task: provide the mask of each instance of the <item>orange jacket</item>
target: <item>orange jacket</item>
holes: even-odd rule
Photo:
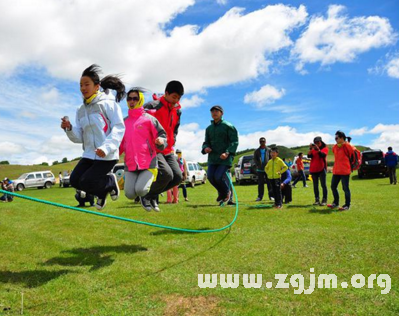
[[[333,146],[333,151],[335,158],[335,160],[333,170],[333,174],[336,175],[350,175],[351,173],[350,156],[352,156],[354,151],[352,145],[349,145],[351,144],[346,142],[340,147],[339,148],[337,144]]]
[[[297,169],[299,171],[304,170],[304,166],[303,159],[298,157],[296,161]]]

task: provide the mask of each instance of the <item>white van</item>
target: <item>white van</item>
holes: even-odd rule
[[[39,188],[46,188],[46,189],[50,188],[55,184],[56,180],[53,173],[50,171],[37,171],[35,172],[25,173],[21,175],[18,179],[14,180],[13,181],[14,186],[15,190],[20,191],[24,190],[26,188],[36,187]]]
[[[193,187],[194,187],[196,183],[201,183],[205,184],[207,179],[206,171],[196,162],[188,161],[186,161],[187,167],[187,176],[186,183],[190,184],[192,188]]]

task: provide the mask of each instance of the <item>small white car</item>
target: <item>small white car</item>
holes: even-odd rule
[[[305,176],[308,177],[310,174],[309,167],[310,169],[310,161],[311,159],[306,156],[308,155],[303,155],[303,158]],[[293,162],[293,163],[290,167],[290,171],[293,178],[293,179],[297,177],[298,176],[298,172],[296,164],[296,162],[298,158],[298,156],[295,156]]]
[[[200,183],[205,184],[207,179],[206,171],[196,162],[188,161],[186,161],[187,167],[187,176],[186,183],[190,184],[192,188],[193,187],[194,187],[196,183]]]
[[[14,180],[13,181],[14,187],[16,191],[21,191],[27,188],[35,187],[40,188],[45,188],[47,189],[52,187],[56,182],[54,175],[51,171],[37,171],[35,172],[25,173],[21,175],[18,179]]]

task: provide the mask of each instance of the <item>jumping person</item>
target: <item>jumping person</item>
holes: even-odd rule
[[[181,82],[177,81],[171,81],[166,86],[164,95],[158,99],[144,105],[144,108],[157,119],[166,132],[167,138],[167,145],[163,150],[157,149],[158,169],[158,174],[156,180],[151,186],[149,193],[141,199],[144,208],[149,205],[156,211],[159,211],[158,201],[158,195],[163,192],[168,190],[181,183],[182,179],[182,173],[175,157],[172,152],[172,148],[174,147],[180,124],[181,108],[179,103],[180,99],[184,94],[184,88]]]
[[[123,137],[125,129],[123,119],[122,112],[117,102],[125,97],[125,88],[120,79],[114,76],[107,76],[100,80],[99,73],[102,71],[98,65],[93,64],[83,71],[80,81],[80,88],[83,98],[83,104],[77,109],[76,116],[75,125],[72,125],[66,117],[62,118],[61,128],[64,129],[69,139],[75,143],[82,143],[84,151],[81,159],[74,169],[70,177],[70,182],[73,187],[93,195],[97,196],[96,209],[101,210],[105,207],[107,195],[110,194],[112,200],[118,199],[119,195],[119,189],[116,176],[113,173],[109,174],[119,159],[119,147]],[[116,97],[113,96],[108,89],[116,90]],[[99,91],[101,86],[103,92]]]
[[[150,204],[145,202],[143,198],[148,193],[153,182],[157,174],[157,157],[156,150],[163,150],[167,144],[166,141],[166,132],[156,118],[146,113],[143,107],[144,101],[144,96],[142,91],[138,88],[133,88],[127,92],[128,116],[125,120],[125,133],[120,146],[120,154],[125,153],[125,184],[124,188],[126,197],[133,200],[139,195],[143,208],[147,211],[151,211],[152,208]]]
[[[256,165],[257,170],[256,170],[258,177],[258,196],[256,201],[262,201],[264,194],[264,186],[266,182],[268,193],[269,200],[273,200],[273,196],[269,180],[265,171],[265,167],[268,162],[271,158],[271,153],[270,149],[266,145],[266,138],[262,136],[259,140],[260,145],[261,146],[254,151],[254,161]]]
[[[217,189],[218,195],[216,201],[221,204],[229,201],[231,194],[230,185],[226,173],[231,167],[238,145],[238,134],[236,129],[233,125],[222,118],[224,112],[222,106],[216,105],[210,109],[212,118],[211,125],[208,126],[205,133],[205,140],[202,146],[202,154],[208,154],[208,166],[207,177],[210,183]]]
[[[352,157],[354,153],[354,149],[350,143],[346,141],[347,137],[342,131],[337,131],[335,135],[336,144],[333,147],[333,151],[335,159],[333,170],[333,174],[331,184],[331,188],[334,198],[333,203],[326,206],[333,209],[338,207],[342,211],[350,209],[351,199],[351,193],[349,187],[349,182],[351,171],[352,173],[351,166],[350,157]],[[345,193],[345,204],[341,207],[339,207],[339,195],[337,187],[342,180],[342,187]]]
[[[327,196],[328,194],[326,182],[327,170],[327,157],[329,149],[328,148],[320,136],[314,138],[312,145],[311,143],[310,145],[308,154],[308,158],[311,158],[310,165],[310,172],[312,177],[315,199],[314,205],[318,205],[325,206],[327,203]],[[319,184],[319,178],[322,189],[322,199],[320,203]]]

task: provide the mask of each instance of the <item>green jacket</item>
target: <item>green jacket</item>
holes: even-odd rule
[[[232,166],[233,161],[238,145],[238,134],[236,128],[230,123],[222,119],[221,121],[216,124],[212,119],[211,124],[207,127],[205,135],[205,140],[202,146],[202,153],[206,155],[204,149],[208,147],[212,149],[212,151],[208,156],[208,164],[218,164]],[[224,153],[229,153],[228,158],[224,160],[220,159],[220,155]]]
[[[270,159],[265,168],[265,170],[267,174],[268,179],[280,179],[282,173],[284,173],[288,168],[288,167],[282,159],[278,157],[275,158],[277,159]]]

